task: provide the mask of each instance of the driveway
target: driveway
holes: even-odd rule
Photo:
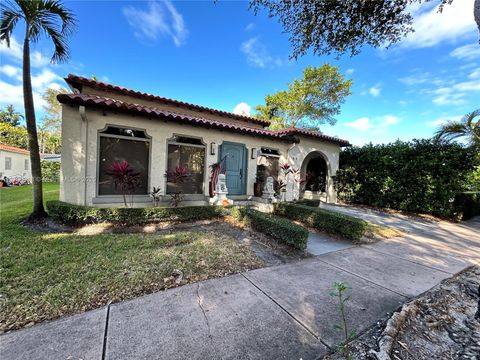
[[[351,247],[331,252],[294,263],[261,269],[222,278],[205,281],[145,296],[129,301],[0,336],[0,354],[7,359],[151,359],[316,359],[335,349],[343,338],[335,326],[339,321],[336,299],[330,295],[332,283],[339,280],[350,285],[350,300],[347,304],[347,316],[349,327],[359,333],[373,325],[399,307],[403,302],[426,291],[444,279],[474,264],[480,264],[480,218],[464,223],[428,222],[381,214],[366,212],[362,216],[371,222],[382,221],[410,232],[404,236],[364,246]]]

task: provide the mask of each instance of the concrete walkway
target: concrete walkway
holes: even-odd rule
[[[347,283],[351,288],[351,297],[346,309],[350,328],[359,333],[373,325],[408,299],[426,291],[442,280],[473,264],[480,264],[480,218],[461,224],[453,224],[445,222],[427,223],[410,219],[390,219],[382,215],[369,214],[369,221],[382,221],[410,228],[407,236],[388,240],[365,246],[351,247],[286,265],[260,269],[223,278],[205,281],[145,296],[129,301],[0,336],[0,355],[6,359],[275,359],[317,359],[338,345],[343,338],[335,326],[339,321],[336,299],[330,296],[332,282],[339,281]]]

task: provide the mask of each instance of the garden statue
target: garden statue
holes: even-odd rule
[[[226,206],[231,205],[232,201],[227,198],[228,190],[226,184],[226,175],[224,174],[219,174],[218,176],[217,183],[215,188],[214,197],[210,199],[210,203],[217,205],[219,205]]]
[[[265,185],[263,191],[262,198],[267,199],[272,199],[272,201],[275,197],[274,182],[273,177],[269,176],[270,177],[267,177]]]

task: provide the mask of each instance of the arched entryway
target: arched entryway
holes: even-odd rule
[[[330,173],[328,160],[325,155],[318,151],[313,151],[306,156],[302,163],[301,170],[301,174],[302,184],[300,190],[300,198],[311,199],[318,199],[326,201],[326,195],[328,188],[328,181]]]

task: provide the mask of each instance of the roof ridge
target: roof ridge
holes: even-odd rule
[[[202,111],[206,111],[216,113],[222,116],[227,116],[235,119],[258,124],[266,126],[271,125],[269,121],[250,116],[242,115],[226,111],[186,102],[139,91],[108,83],[72,74],[69,74],[65,80],[69,84],[77,82],[83,84],[94,87],[106,88],[112,91],[116,91],[124,94],[157,100],[167,102],[180,106],[190,107]]]

